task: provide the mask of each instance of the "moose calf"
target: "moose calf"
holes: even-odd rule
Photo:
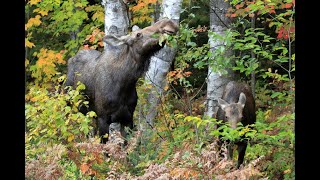
[[[247,84],[239,82],[231,81],[226,86],[223,93],[222,98],[218,98],[219,108],[217,112],[217,120],[223,120],[224,122],[228,122],[233,129],[237,128],[237,122],[241,122],[244,126],[256,123],[256,118],[255,101],[251,89]],[[238,146],[238,160],[237,167],[238,169],[243,162],[245,153],[247,145],[247,140],[241,140],[233,143]],[[233,153],[232,145],[228,141],[228,159],[232,159]],[[221,147],[222,142],[221,139],[219,142]]]
[[[89,107],[97,113],[97,120],[99,136],[101,137],[109,132],[109,124],[116,122],[121,123],[121,132],[124,137],[124,126],[133,128],[133,115],[137,102],[136,81],[148,70],[151,56],[164,47],[165,42],[159,43],[159,37],[155,34],[176,34],[179,29],[178,25],[175,21],[168,19],[163,19],[150,26],[140,30],[137,30],[127,35],[119,37],[108,35],[104,37],[104,42],[106,43],[106,47],[102,53],[95,50],[81,50],[73,57],[68,60],[68,68],[67,79],[65,85],[75,87],[78,81],[82,82],[86,87],[85,92],[89,99]],[[102,138],[102,143],[106,142],[108,138]]]

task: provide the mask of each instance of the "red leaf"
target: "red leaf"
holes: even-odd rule
[[[230,17],[234,17],[238,16],[234,13],[230,15],[232,16]]]
[[[278,32],[278,34],[277,38],[280,39],[283,37],[284,28],[282,27],[281,27]]]
[[[272,13],[276,14],[275,10],[270,10],[269,13],[272,14]]]
[[[289,30],[290,33],[295,32],[295,27],[290,27]]]
[[[286,5],[285,3],[285,8],[287,8],[287,9],[292,7],[292,3],[287,3]]]

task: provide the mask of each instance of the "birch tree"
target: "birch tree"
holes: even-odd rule
[[[215,67],[215,62],[214,64],[215,59],[213,59],[213,63],[209,64],[208,72],[207,87],[207,97],[206,110],[205,115],[209,117],[214,117],[216,112],[218,108],[217,99],[221,97],[223,92],[224,87],[228,81],[228,76],[232,76],[232,72],[227,70],[228,74],[223,74],[223,72],[227,72],[223,68],[219,67]],[[225,35],[224,33],[229,27],[232,21],[227,17],[225,15],[230,5],[229,3],[223,0],[210,0],[210,30],[219,35],[223,37]],[[219,48],[224,46],[224,40],[214,39],[210,35],[209,40],[210,47],[212,54]],[[225,57],[226,56],[230,55],[231,51],[225,53]]]
[[[146,84],[151,86],[150,92],[147,98],[148,98],[146,106],[146,119],[147,127],[153,127],[154,121],[155,116],[156,118],[157,112],[156,108],[163,93],[163,90],[166,84],[166,76],[169,70],[171,64],[175,56],[176,52],[176,48],[173,48],[166,46],[155,55],[153,57],[152,55],[149,69],[146,73],[145,78]],[[182,5],[182,0],[163,0],[162,3],[160,15],[160,19],[166,18],[171,19],[179,23],[181,7]]]
[[[105,10],[105,34],[107,35],[111,35],[120,36],[128,34],[128,30],[130,22],[129,21],[128,12],[128,8],[126,4],[125,4],[123,0],[102,0],[102,5],[104,6]],[[110,135],[115,132],[117,131],[121,131],[121,127],[120,123],[111,123],[109,127],[109,139],[112,140],[111,136]],[[106,47],[106,43],[105,46],[103,47]]]
[[[111,34],[116,36],[120,36],[128,34],[129,21],[128,12],[128,8],[126,4],[125,4],[123,0],[102,0],[102,4],[105,8],[105,34]]]

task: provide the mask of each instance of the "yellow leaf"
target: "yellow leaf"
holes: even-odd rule
[[[41,16],[40,15],[36,15],[34,18],[30,18],[25,26],[25,30],[26,30],[31,27],[34,26],[39,26],[41,23],[41,19],[40,21]]]
[[[29,60],[27,58],[25,61],[25,66],[26,68],[29,64]]]
[[[26,37],[25,39],[25,47],[29,47],[30,48],[35,47],[34,43],[30,42]]]
[[[42,10],[39,8],[35,9],[34,8],[33,12],[38,12],[38,13],[42,15],[40,16],[44,16],[48,15],[48,10]]]
[[[271,110],[267,110],[264,114],[266,119],[268,119],[269,118],[271,114]]]
[[[74,135],[70,135],[67,140],[69,142],[70,142],[74,139]]]
[[[108,138],[108,134],[107,132],[104,136],[103,134],[103,138]]]
[[[165,92],[166,91],[170,88],[169,87],[167,84],[164,88]]]
[[[30,5],[34,5],[42,1],[40,0],[31,0],[28,2]]]
[[[283,172],[284,174],[291,173],[291,169],[288,169]]]
[[[59,82],[63,82],[66,78],[64,74],[63,76],[59,77],[58,80]]]

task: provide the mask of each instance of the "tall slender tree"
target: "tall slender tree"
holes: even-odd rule
[[[146,84],[152,84],[150,91],[147,102],[146,106],[146,119],[147,127],[153,127],[154,121],[155,116],[156,118],[157,112],[156,108],[159,102],[160,98],[163,93],[163,90],[166,84],[166,76],[169,70],[171,64],[175,56],[176,52],[176,48],[166,46],[157,53],[157,54],[151,57],[150,67],[146,74],[145,78]],[[161,8],[160,17],[159,19],[168,18],[174,20],[179,23],[181,7],[182,5],[182,0],[163,0]]]
[[[128,13],[128,8],[126,3],[122,0],[102,0],[102,4],[105,8],[105,34],[111,35],[120,36],[128,34],[128,30],[130,22],[129,20]],[[117,131],[121,131],[121,127],[120,123],[111,123],[109,127],[109,134],[110,134]],[[106,44],[104,44],[105,46],[106,48]]]
[[[125,4],[123,0],[102,0],[102,4],[105,8],[105,34],[111,34],[116,36],[120,36],[128,34],[128,30],[130,22],[129,21],[128,12],[128,8],[126,4]]]
[[[209,64],[207,80],[207,97],[206,110],[205,115],[210,117],[214,117],[218,109],[217,98],[221,98],[223,90],[228,80],[228,76],[232,76],[232,72],[228,70],[228,74],[222,74],[223,70],[215,67],[215,59],[213,59],[213,62]],[[225,16],[227,10],[230,6],[230,4],[224,0],[210,0],[210,30],[219,35],[223,37],[225,32],[229,27],[230,29],[231,19]],[[211,35],[209,38],[210,47],[212,54],[216,51],[218,47],[224,46],[224,40],[214,39]],[[225,56],[229,56],[232,52],[229,51],[225,52]]]

